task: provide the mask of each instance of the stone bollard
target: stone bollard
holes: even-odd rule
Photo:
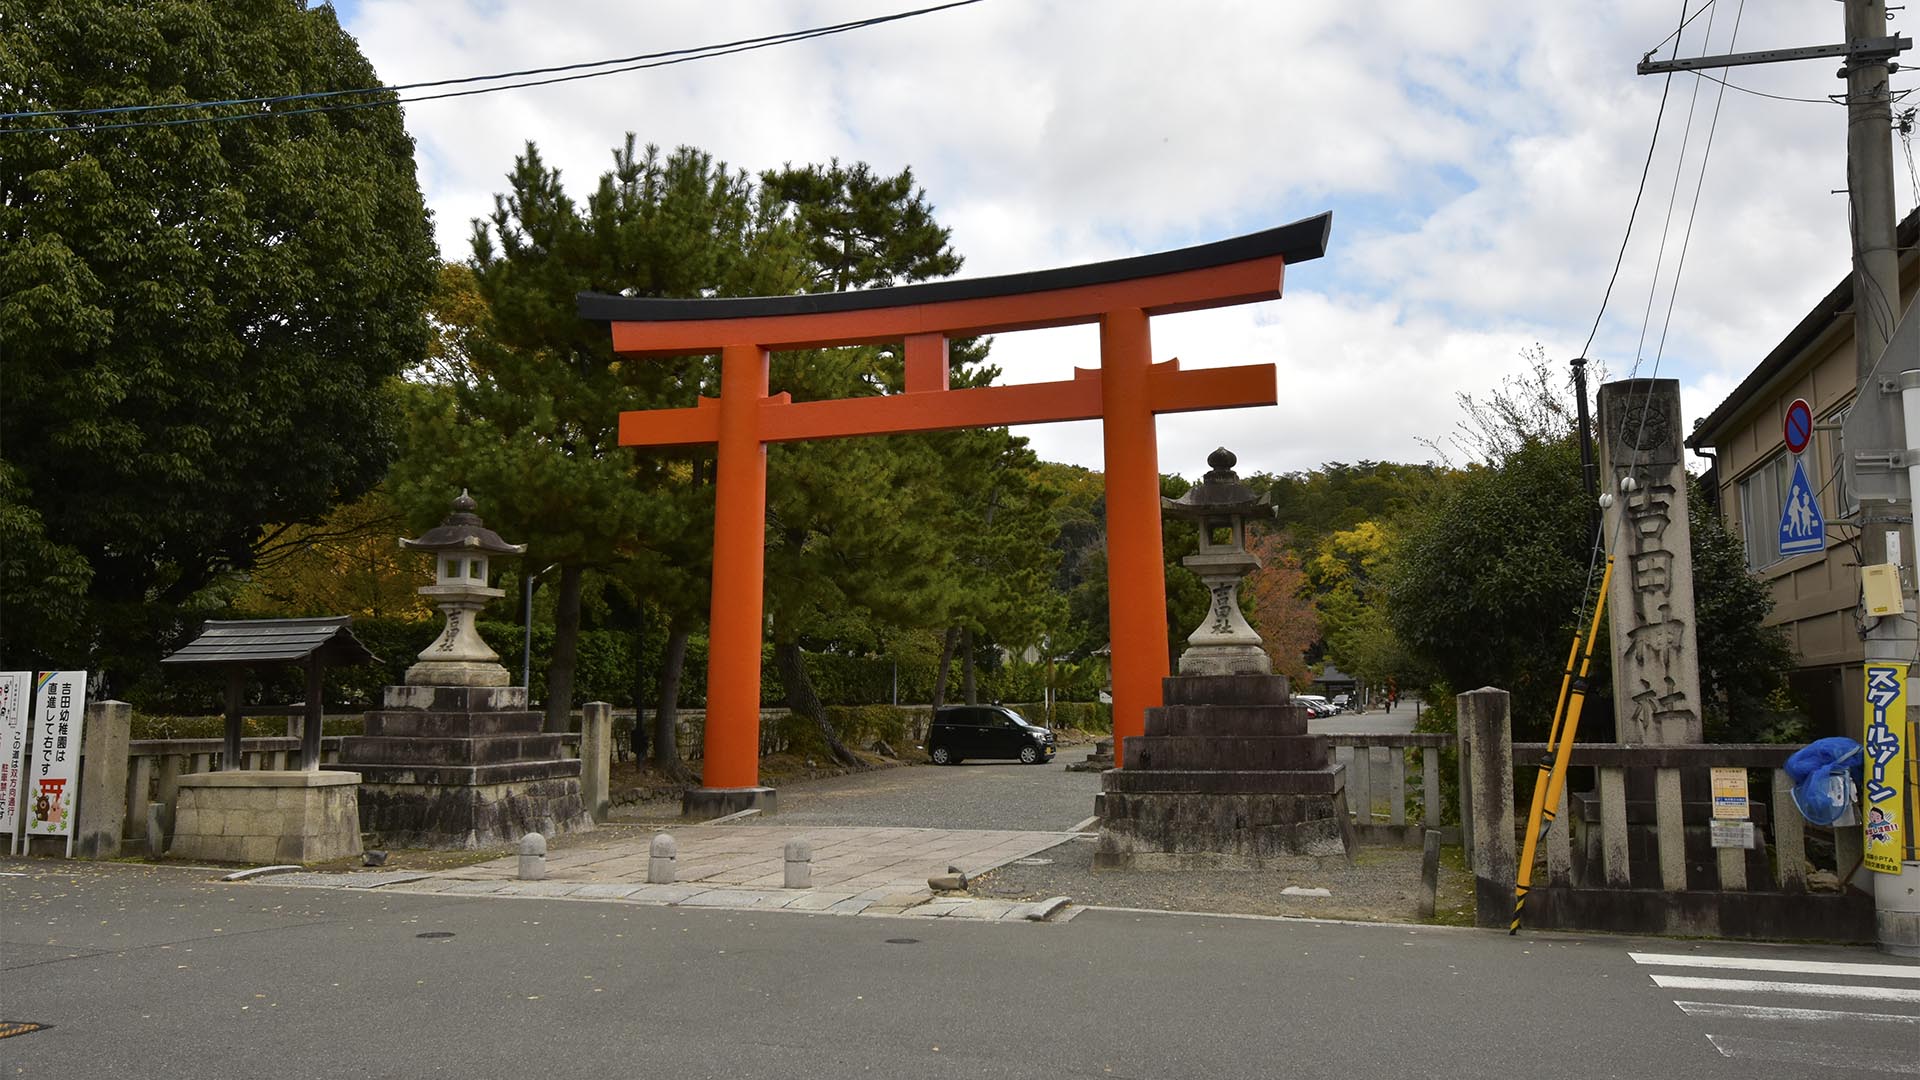
[[[810,842],[804,839],[797,839],[786,842],[784,851],[785,889],[811,889],[811,864],[812,854]]]
[[[584,704],[580,747],[582,800],[585,809],[595,824],[603,824],[608,820],[610,809],[611,724],[613,707],[608,702],[595,701]]]
[[[673,884],[676,879],[677,844],[668,833],[659,833],[654,836],[651,842],[646,881],[650,884]]]
[[[108,700],[88,704],[85,714],[80,784],[80,797],[72,852],[81,859],[109,859],[119,856],[123,830],[126,824],[131,706],[124,701]],[[145,803],[146,792],[139,792],[136,801]]]
[[[1470,823],[1468,860],[1475,879],[1475,925],[1493,928],[1508,928],[1512,914],[1517,870],[1516,833],[1517,825],[1514,814],[1510,712],[1510,695],[1504,690],[1485,688],[1457,695],[1457,728],[1463,772],[1462,818]]]
[[[536,831],[523,835],[519,845],[518,878],[522,880],[544,880],[547,876],[546,856],[547,846],[545,837]]]

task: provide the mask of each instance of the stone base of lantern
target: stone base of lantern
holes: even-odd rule
[[[406,683],[411,686],[486,687],[509,687],[513,677],[501,664],[486,662],[423,661],[410,666],[406,673]]]
[[[365,735],[343,738],[338,767],[360,773],[359,825],[382,846],[471,849],[513,844],[529,831],[548,836],[592,829],[581,792],[581,761],[566,752],[566,735],[542,732],[543,714],[526,709],[527,693],[523,686],[388,686],[382,708],[366,714]]]
[[[1351,854],[1354,836],[1345,808],[1344,767],[1332,761],[1327,737],[1308,733],[1306,709],[1291,704],[1288,680],[1284,676],[1256,675],[1181,675],[1164,680],[1165,707],[1145,710],[1145,734],[1124,740],[1124,768],[1104,772],[1095,811],[1101,820],[1093,865],[1104,868],[1165,869],[1256,869],[1282,856]]]
[[[1212,645],[1187,649],[1179,659],[1178,668],[1180,676],[1209,676],[1242,675],[1270,676],[1272,672],[1271,662],[1264,649],[1258,644],[1245,645]]]

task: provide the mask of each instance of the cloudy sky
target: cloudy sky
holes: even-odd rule
[[[529,138],[584,197],[627,131],[665,148],[690,143],[746,170],[840,158],[891,172],[910,165],[966,261],[962,276],[1008,273],[1159,251],[1239,235],[1331,210],[1335,221],[1327,257],[1290,268],[1281,301],[1155,320],[1154,354],[1194,367],[1271,361],[1279,370],[1278,406],[1161,418],[1161,469],[1196,476],[1214,445],[1235,449],[1245,471],[1294,471],[1331,461],[1428,460],[1460,420],[1459,393],[1484,394],[1524,366],[1520,351],[1537,342],[1560,371],[1586,340],[1623,233],[1655,125],[1664,78],[1634,74],[1635,62],[1675,30],[1679,0],[1520,4],[1509,0],[984,1],[970,6],[793,45],[632,74],[407,107],[444,253],[463,259],[470,219],[484,213]],[[1847,269],[1843,109],[1825,98],[1841,89],[1833,59],[1732,69],[1736,85],[1809,103],[1728,91],[1690,74],[1673,77],[1640,218],[1592,356],[1614,375],[1678,377],[1690,421],[1710,410]],[[386,82],[409,82],[692,47],[909,10],[931,0],[532,2],[528,0],[337,0],[336,7]],[[1840,41],[1840,5],[1802,0],[1705,0],[1713,5],[1682,33],[1683,56]],[[1011,383],[1051,380],[1098,361],[1094,329],[1001,335],[992,353]],[[1099,468],[1102,454],[1096,423],[1024,428],[1043,457]],[[1895,145],[1901,213],[1916,197],[1903,146]],[[1684,270],[1670,299],[1683,240]]]

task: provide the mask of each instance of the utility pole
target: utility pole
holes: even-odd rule
[[[1899,563],[1905,601],[1915,601],[1912,493],[1905,479],[1909,443],[1902,415],[1900,367],[1878,370],[1903,313],[1899,281],[1889,80],[1892,58],[1913,45],[1910,39],[1888,35],[1885,0],[1842,0],[1845,38],[1843,44],[1659,61],[1643,58],[1638,73],[1647,74],[1837,56],[1844,58],[1840,74],[1847,82],[1847,190],[1854,269],[1854,321],[1857,373],[1856,397],[1847,422],[1846,473],[1858,503],[1859,553],[1862,567]],[[1882,951],[1920,957],[1920,863],[1913,860],[1915,792],[1907,791],[1902,815],[1906,831],[1901,874],[1868,873],[1876,907],[1876,938]],[[1869,618],[1862,607],[1865,664],[1908,668],[1916,658],[1915,608],[1904,602],[1901,613]],[[1908,684],[1906,716],[1899,717],[1907,756],[1917,753],[1914,719],[1920,715],[1920,694]]]
[[[1885,389],[1874,373],[1902,314],[1896,233],[1889,56],[1882,52],[1850,54],[1842,71],[1847,82],[1848,150],[1847,186],[1853,227],[1855,335],[1858,383],[1854,408],[1881,411],[1883,430],[1897,434],[1891,447],[1909,448],[1899,394]],[[1897,874],[1869,873],[1876,903],[1876,940],[1882,950],[1910,956],[1920,955],[1920,865],[1908,857]],[[1912,491],[1904,498],[1860,502],[1860,556],[1863,567],[1890,563],[1914,565]],[[1908,668],[1916,658],[1916,629],[1912,613],[1869,620],[1865,634],[1864,662]],[[1850,48],[1886,35],[1885,0],[1843,0],[1845,39]],[[1903,722],[1907,755],[1916,752],[1913,738],[1916,695],[1910,687]],[[1914,792],[1905,791],[1903,847],[1912,855]],[[1911,586],[1911,569],[1900,571]]]

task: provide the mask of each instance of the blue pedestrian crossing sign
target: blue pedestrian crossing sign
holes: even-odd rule
[[[1792,479],[1785,497],[1779,527],[1779,556],[1784,557],[1825,551],[1825,526],[1823,517],[1807,476],[1802,457],[1795,455]]]

